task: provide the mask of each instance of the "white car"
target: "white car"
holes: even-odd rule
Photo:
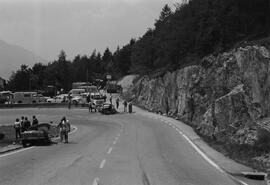
[[[48,98],[46,101],[49,103],[63,103],[67,101],[67,96],[69,95],[65,94],[60,94],[62,95],[59,95],[53,98]]]
[[[75,104],[80,104],[84,102],[83,97],[81,96],[74,96],[71,100],[72,103]]]

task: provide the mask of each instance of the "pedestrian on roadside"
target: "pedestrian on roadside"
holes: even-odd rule
[[[91,99],[90,97],[90,93],[89,93],[86,98],[87,99],[87,103],[90,103]]]
[[[60,132],[60,142],[63,142],[63,138],[64,139],[64,143],[68,143],[68,134],[70,131],[70,125],[69,120],[67,120],[65,116],[61,119],[61,120],[59,124],[58,123],[58,127]]]
[[[112,95],[110,95],[110,99],[108,100],[110,100],[110,104],[112,104]]]
[[[28,130],[30,128],[31,124],[27,117],[25,117],[24,126],[25,126],[25,130]]]
[[[24,132],[25,130],[25,121],[24,116],[22,116],[20,122],[20,127],[21,125],[20,129],[21,127],[21,132]]]
[[[19,119],[20,118],[16,118],[16,120],[14,124],[15,134],[16,141],[17,143],[20,137],[21,139],[21,123]]]
[[[71,103],[72,97],[70,92],[68,95],[68,109],[72,108],[71,107]]]
[[[32,126],[37,125],[38,124],[38,120],[35,115],[31,118],[33,118],[32,122]]]
[[[117,110],[119,106],[119,101],[120,101],[118,97],[117,96],[116,102],[116,106]]]
[[[123,103],[124,107],[124,112],[127,112],[127,101],[125,99]]]

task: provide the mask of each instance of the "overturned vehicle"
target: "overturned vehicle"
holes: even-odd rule
[[[39,123],[41,124],[31,126],[29,129],[21,133],[21,142],[24,148],[30,145],[46,145],[51,144],[52,130],[54,130],[52,125],[48,123]]]
[[[108,103],[104,103],[101,109],[100,108],[100,113],[103,114],[108,115],[112,114],[116,114],[117,112],[115,108],[112,104]]]

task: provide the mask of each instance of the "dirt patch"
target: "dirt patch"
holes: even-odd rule
[[[14,141],[15,143],[15,131],[13,127],[14,126],[0,126],[0,133],[3,133],[4,134],[4,138],[1,140],[0,141],[0,147],[3,147],[13,143]]]

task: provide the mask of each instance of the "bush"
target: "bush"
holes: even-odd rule
[[[269,152],[270,150],[270,135],[269,131],[268,131],[264,129],[259,129],[257,133],[257,137],[258,139],[256,143],[255,144],[256,148],[260,151],[265,152]]]
[[[0,133],[0,140],[4,139],[5,135],[4,133]]]

